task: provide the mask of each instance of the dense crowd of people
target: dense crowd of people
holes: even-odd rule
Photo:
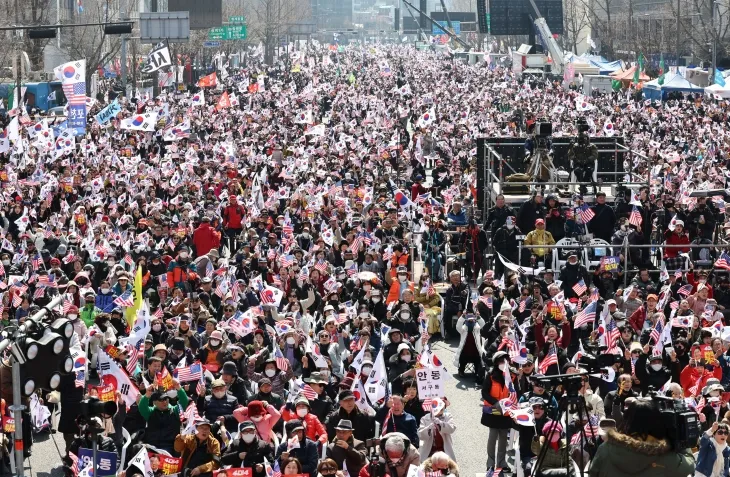
[[[512,474],[507,456],[517,454],[523,471],[583,467],[592,475],[727,476],[728,468],[729,333],[723,328],[730,305],[730,279],[713,266],[721,254],[712,244],[725,240],[724,194],[691,194],[725,188],[727,103],[696,97],[658,103],[639,100],[629,91],[587,97],[556,82],[523,81],[497,61],[468,66],[441,53],[400,46],[306,46],[272,67],[251,53],[239,70],[219,69],[214,85],[184,93],[168,91],[155,98],[118,99],[124,111],[104,126],[93,119],[106,100],[90,110],[87,135],[70,147],[45,147],[28,126],[4,157],[1,262],[3,285],[0,326],[18,326],[58,295],[65,297],[57,312],[73,321],[72,349],[87,356],[89,367],[63,377],[59,390],[41,398],[61,411],[57,429],[66,442],[66,473],[78,472],[78,453],[96,438],[100,450],[119,453],[126,440],[132,441],[119,468],[127,477],[145,474],[136,456],[146,449],[155,475],[164,474],[159,460],[170,456],[185,476],[216,476],[225,468],[250,468],[254,477],[273,475],[407,477],[413,467],[428,475],[460,474],[452,436],[456,429],[448,398],[419,399],[417,369],[442,367],[428,346],[435,340],[459,339],[454,361],[460,380],[471,370],[481,389],[481,423],[489,428],[486,469],[495,476]],[[550,116],[556,137],[576,135],[576,118],[587,118],[590,136],[621,135],[638,154],[624,164],[626,172],[650,181],[611,206],[600,191],[591,202],[536,192],[515,212],[500,195],[481,226],[476,208],[476,137],[525,135],[536,118]],[[586,268],[581,251],[566,251],[562,269],[551,271],[552,243],[587,231],[615,246],[668,243],[662,254],[649,248],[633,248],[612,267]],[[699,417],[701,437],[681,449],[650,391],[681,401]],[[91,396],[118,402],[117,413],[80,421],[80,401]],[[155,132],[128,129],[123,119],[153,112],[158,120]],[[129,381],[134,390],[105,389],[110,374]],[[587,406],[562,405],[572,385]],[[557,385],[545,376],[575,374],[574,380]],[[584,361],[588,354],[601,357],[602,372]],[[12,405],[10,385],[2,387],[3,398]],[[424,263],[423,274],[414,277],[414,262]],[[92,438],[94,425],[104,433]]]

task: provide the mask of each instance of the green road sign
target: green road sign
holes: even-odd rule
[[[242,23],[240,24],[246,23],[245,17],[241,15],[242,16],[229,16],[229,23]]]
[[[211,40],[245,40],[247,37],[247,29],[246,25],[227,25],[227,26],[210,29],[208,39]]]
[[[486,20],[488,33],[491,33],[491,17],[490,13],[487,13],[486,16]]]

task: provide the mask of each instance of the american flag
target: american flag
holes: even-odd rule
[[[181,382],[199,381],[202,376],[202,366],[200,362],[196,362],[191,365],[186,367],[178,368],[174,370],[174,374],[180,383]]]
[[[527,304],[527,299],[521,299],[519,305],[519,312],[522,313],[525,311]]]
[[[430,412],[432,409],[434,401],[433,399],[427,399],[423,401],[422,405],[422,409],[426,412]]]
[[[543,359],[539,364],[539,369],[540,373],[545,374],[550,366],[558,364],[557,354],[554,343],[550,348],[548,352]]]
[[[593,288],[593,289],[589,298],[589,301],[594,302],[598,301],[600,297],[599,292],[597,288]]]
[[[428,280],[428,283],[426,295],[429,297],[431,297],[435,295],[436,293],[436,291],[431,280]]]
[[[677,290],[677,293],[681,295],[687,296],[691,294],[693,286],[690,284],[686,284]]]
[[[360,248],[364,242],[362,237],[361,236],[358,236],[354,237],[351,245],[350,248],[352,250],[353,254],[357,254],[359,252]]]
[[[203,376],[201,373],[201,377],[196,386],[196,393],[200,396],[204,396],[206,392],[206,384]]]
[[[69,252],[62,260],[64,264],[68,264],[74,261],[75,261],[76,258],[74,253],[73,252]]]
[[[486,477],[498,477],[501,475],[502,469],[501,467],[498,467],[491,470],[489,470],[485,476]]]
[[[113,303],[118,306],[125,307],[130,307],[134,306],[134,302],[131,291],[128,290],[114,300]]]
[[[357,264],[357,263],[353,261],[351,265],[346,268],[346,272],[348,277],[352,277],[358,273]]]
[[[38,277],[38,285],[44,287],[56,287],[57,285],[55,281],[55,277],[54,274],[49,274],[47,275],[43,275]]]
[[[664,326],[663,319],[658,319],[654,327],[652,328],[649,339],[651,341],[653,338],[655,343],[658,343],[661,335],[664,329]]]
[[[613,319],[609,319],[606,324],[606,332],[607,346],[609,351],[613,348],[620,337],[620,333],[618,329],[614,320]]]
[[[278,461],[274,461],[273,470],[273,477],[282,477],[282,474],[279,466]]]
[[[34,270],[38,270],[40,267],[42,262],[40,254],[36,254],[32,259],[31,263]]]
[[[585,434],[587,439],[596,439],[599,433],[598,416],[589,416],[589,422],[586,423],[584,427]],[[571,444],[575,445],[579,445],[581,442],[581,432],[576,431],[571,440]]]
[[[279,348],[275,346],[275,353],[274,351],[275,361],[277,366],[281,371],[285,371],[289,369],[289,360],[284,357]]]
[[[71,471],[74,476],[78,475],[79,469],[78,461],[78,457],[73,453],[69,451],[69,458],[71,459],[72,463],[71,467]]]
[[[134,261],[130,254],[126,254],[124,258],[123,257],[123,262],[129,265],[130,267],[134,265]]]
[[[719,259],[714,263],[714,267],[717,268],[725,269],[726,270],[730,270],[730,255],[729,255],[724,251],[723,251]]]
[[[281,256],[279,260],[280,260],[281,267],[286,268],[291,267],[294,263],[296,258],[292,255],[284,255],[286,256]]]
[[[677,280],[681,279],[683,275],[683,273],[681,269],[677,269],[674,275]]]
[[[37,287],[33,295],[33,299],[36,300],[45,296],[45,289],[41,287]]]
[[[127,342],[126,347],[127,353],[130,355],[125,366],[128,374],[131,376],[134,374],[138,360],[139,347],[141,343],[135,346]]]
[[[309,384],[305,383],[300,380],[297,380],[296,383],[298,385],[300,393],[309,400],[316,399],[318,395]]]
[[[597,302],[591,302],[586,308],[582,310],[578,313],[574,322],[574,328],[579,328],[579,327],[595,321],[597,306]]]
[[[480,301],[486,305],[488,309],[492,310],[493,308],[493,300],[492,296],[481,296],[480,295],[479,300]]]
[[[595,217],[595,212],[586,204],[584,204],[579,208],[580,212],[580,216],[583,223],[585,224],[589,223],[590,220]]]
[[[82,370],[76,372],[75,385],[75,387],[79,388],[83,388],[85,384],[85,372],[82,368]]]
[[[629,224],[633,225],[638,228],[640,228],[643,220],[641,215],[636,206],[633,206],[632,212],[631,213],[629,217]]]
[[[68,314],[70,310],[71,307],[74,306],[72,302],[68,300],[64,300],[62,310],[63,314]]]
[[[153,316],[157,318],[163,318],[164,316],[164,312],[162,306],[161,306],[157,308],[158,309],[154,312]]]
[[[318,270],[321,273],[326,273],[328,265],[326,261],[324,260],[319,260],[314,266],[314,268]]]
[[[86,86],[85,82],[80,82],[71,84],[66,83],[61,86],[67,99],[69,105],[86,105]]]
[[[580,296],[587,292],[587,287],[583,279],[582,279],[577,283],[572,287],[572,288],[576,295]]]

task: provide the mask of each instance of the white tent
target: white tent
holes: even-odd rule
[[[723,98],[730,98],[730,85],[722,86],[718,84],[714,84],[705,88],[705,95],[715,95],[719,96]]]

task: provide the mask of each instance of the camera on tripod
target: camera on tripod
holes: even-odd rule
[[[700,436],[700,428],[698,414],[690,409],[684,401],[680,399],[675,399],[661,395],[650,386],[648,394],[652,400],[658,407],[666,426],[670,441],[675,451],[679,451],[696,446]]]
[[[385,463],[380,461],[379,452],[381,441],[381,439],[367,439],[365,442],[368,454],[368,472],[371,477],[384,477],[386,473]]]
[[[96,422],[94,418],[98,418],[102,419],[106,417],[110,417],[117,413],[117,403],[114,401],[101,401],[96,397],[90,397],[80,402],[80,412],[76,420],[81,434],[90,433],[96,433],[103,432],[103,426],[99,429],[94,423]]]

